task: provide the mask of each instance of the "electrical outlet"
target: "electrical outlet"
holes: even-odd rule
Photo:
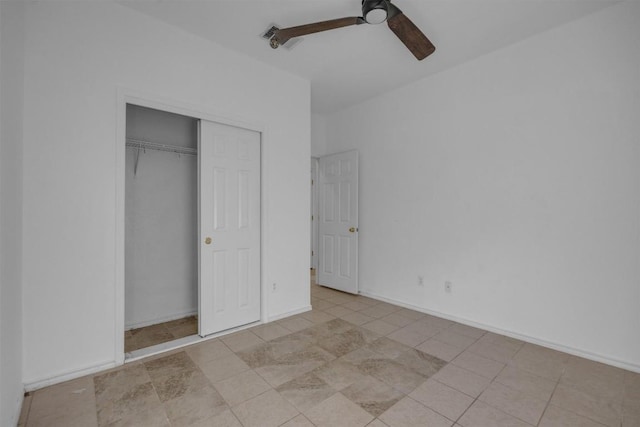
[[[417,278],[417,282],[418,286],[424,286],[424,280],[423,276],[420,276],[420,274]]]
[[[445,288],[445,292],[450,293],[452,292],[452,283],[449,281],[445,281],[444,288]]]
[[[272,290],[273,292],[277,291],[277,284],[275,283],[274,282],[272,286]]]

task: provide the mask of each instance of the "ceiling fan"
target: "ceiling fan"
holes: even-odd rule
[[[418,60],[422,60],[434,52],[436,48],[430,41],[403,12],[388,0],[362,0],[362,17],[347,17],[281,29],[274,27],[265,34],[265,38],[270,38],[270,46],[275,49],[286,43],[292,38],[315,33],[355,25],[366,24],[379,24],[386,21],[389,27]]]

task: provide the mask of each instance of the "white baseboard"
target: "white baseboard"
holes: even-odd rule
[[[10,415],[9,424],[7,424],[11,426],[18,425],[21,417],[25,399],[24,395],[26,391],[23,386],[21,391],[15,397],[15,409],[12,415]]]
[[[174,350],[201,342],[220,337],[265,323],[271,322],[295,315],[303,313],[311,310],[311,306],[307,306],[300,309],[270,317],[266,322],[255,322],[250,324],[216,333],[203,338],[198,336],[191,336],[128,353],[124,363],[128,363],[168,351]],[[105,363],[40,380],[32,381],[25,384],[25,391],[33,391],[35,390],[92,374],[121,365],[112,360],[111,362]],[[178,316],[176,319],[181,318],[185,316]],[[154,324],[158,322],[153,322],[149,324]]]
[[[203,338],[197,335],[192,335],[156,345],[132,351],[133,352],[126,353],[125,358],[125,363],[128,363],[148,357],[174,350],[194,344],[211,339],[212,337],[207,337]]]
[[[158,318],[149,320],[141,321],[129,324],[125,324],[125,330],[130,330],[162,323],[197,315],[198,313],[197,309],[193,309],[187,311],[176,313]]]
[[[165,352],[175,350],[184,347],[203,342],[208,340],[217,338],[257,326],[306,312],[311,311],[311,305],[303,308],[282,314],[270,317],[264,322],[260,321],[216,333],[205,337],[201,337],[196,335],[180,339],[127,353],[125,363],[129,363],[138,360]]]
[[[288,312],[275,315],[271,316],[269,316],[267,322],[264,323],[266,323],[275,321],[299,314],[301,314],[312,310],[312,307],[310,305],[305,307]]]
[[[30,392],[49,386],[89,375],[115,367],[117,365],[114,361],[110,361],[93,366],[71,371],[66,373],[57,375],[44,379],[32,381],[25,383],[25,391]]]
[[[202,342],[259,325],[262,322],[255,322],[250,324],[228,330],[218,333],[210,335],[204,338],[196,335],[182,338],[165,343],[135,351],[127,354],[128,357],[121,363],[112,361],[50,377],[45,379],[29,382],[25,384],[25,391],[34,391],[49,386],[93,374],[158,354],[188,346],[197,343]]]
[[[123,363],[129,363],[147,357],[194,344],[226,335],[246,329],[265,323],[271,322],[295,315],[310,311],[313,307],[307,306],[299,309],[269,317],[266,322],[256,322],[210,335],[206,337],[192,336],[133,352],[128,354],[128,358]],[[112,361],[107,362],[57,375],[45,379],[30,381],[25,384],[25,392],[34,391],[42,388],[96,373],[122,365]],[[178,319],[185,316],[177,316]]]
[[[617,367],[634,372],[640,373],[640,364],[621,360],[607,356],[553,342],[544,340],[531,336],[500,328],[466,319],[417,306],[399,301],[369,292],[361,290],[360,294],[367,297],[431,315],[492,332],[530,343],[553,349],[562,352],[594,361]]]

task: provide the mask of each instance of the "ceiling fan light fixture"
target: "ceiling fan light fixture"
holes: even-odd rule
[[[382,23],[386,21],[388,16],[388,6],[386,0],[363,0],[362,9],[363,17],[366,22],[370,24],[378,24]]]

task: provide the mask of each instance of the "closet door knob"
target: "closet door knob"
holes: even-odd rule
[[[207,244],[208,245],[212,243],[212,241],[211,237],[206,237],[205,240],[205,244]]]

